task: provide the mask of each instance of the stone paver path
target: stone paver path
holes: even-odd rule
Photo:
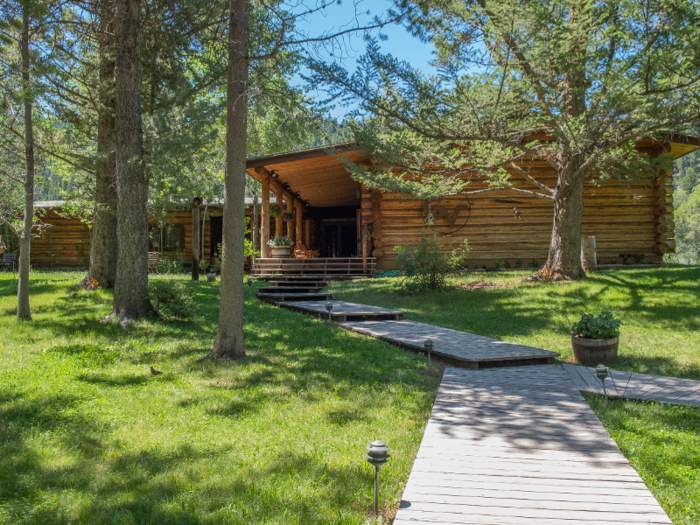
[[[332,321],[345,322],[350,319],[364,318],[387,319],[401,319],[404,313],[403,311],[342,301],[338,300],[322,301],[309,300],[307,301],[286,301],[278,303],[278,306],[292,310],[317,316],[328,319],[328,312],[325,305],[329,302],[334,306],[331,312]]]
[[[395,520],[393,525],[437,524],[522,525],[671,524],[670,520],[589,407],[560,364],[480,370],[447,368]]]
[[[558,353],[514,343],[408,320],[398,320],[394,321],[359,321],[342,323],[341,326],[359,333],[381,339],[397,345],[423,352],[425,340],[430,339],[433,343],[433,353],[449,359],[469,368],[478,368],[486,366],[511,366],[531,363],[542,364],[551,363]]]
[[[649,375],[613,370],[608,370],[608,378],[605,382],[609,396],[645,401],[651,401],[677,405],[700,406],[700,381],[670,377]],[[566,364],[564,367],[572,381],[580,390],[603,395],[602,382],[597,378],[595,368]]]

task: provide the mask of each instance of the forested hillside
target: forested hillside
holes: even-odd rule
[[[700,149],[676,161],[674,168],[674,179],[676,190],[674,200],[676,229],[675,227],[677,245],[675,254],[669,257],[669,261],[687,264],[700,264]]]

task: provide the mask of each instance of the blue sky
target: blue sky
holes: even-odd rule
[[[297,24],[298,28],[310,36],[317,36],[323,32],[343,30],[350,27],[358,22],[362,24],[369,23],[374,15],[381,17],[392,4],[386,0],[344,0],[341,5],[335,4]],[[382,29],[382,33],[388,36],[388,40],[379,42],[383,51],[409,63],[424,72],[432,72],[429,62],[432,58],[432,45],[424,43],[415,38],[402,27],[398,25],[390,25]],[[360,33],[354,33],[350,36],[345,38],[342,48],[333,52],[332,58],[329,51],[322,54],[324,59],[339,62],[347,69],[352,72],[355,68],[357,59],[365,52],[365,43]],[[354,108],[336,107],[332,112],[333,117],[340,119]],[[301,83],[301,77],[295,77],[292,82]],[[372,35],[377,36],[380,32],[376,30]],[[311,1],[307,5],[316,3]],[[322,98],[322,94],[315,95]],[[365,14],[368,9],[370,14]]]

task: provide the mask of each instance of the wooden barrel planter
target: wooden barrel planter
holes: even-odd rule
[[[613,362],[617,359],[619,344],[619,337],[603,339],[597,339],[577,337],[572,334],[572,346],[574,357],[577,362],[587,366],[593,366]]]
[[[270,246],[270,258],[290,258],[291,250],[291,246]]]

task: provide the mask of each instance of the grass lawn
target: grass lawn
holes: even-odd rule
[[[135,325],[127,335],[118,325],[98,321],[112,309],[109,291],[86,292],[69,289],[83,274],[34,272],[31,276],[32,323],[15,321],[16,298],[11,274],[0,274],[0,523],[19,524],[89,523],[94,524],[363,524],[372,506],[373,470],[364,462],[364,446],[374,439],[384,439],[392,448],[392,460],[382,470],[382,502],[393,508],[410,471],[439,383],[439,377],[423,375],[425,359],[378,341],[367,339],[308,317],[272,307],[253,298],[252,289],[246,289],[245,330],[248,357],[240,361],[214,363],[200,359],[207,355],[215,336],[218,305],[218,284],[183,280],[197,292],[197,315],[189,322],[148,320]],[[165,373],[153,378],[147,370],[151,364]]]
[[[670,517],[675,525],[696,525],[700,523],[700,409],[693,407],[672,406],[623,400],[612,401],[606,408],[603,397],[588,393],[584,395],[615,441]]]
[[[449,279],[449,291],[414,295],[403,293],[400,277],[365,281],[334,282],[329,289],[338,299],[404,310],[408,319],[560,352],[564,361],[573,361],[569,329],[582,313],[609,309],[624,322],[621,328],[620,356],[612,368],[622,370],[687,378],[700,380],[700,266],[647,270],[608,270],[598,272],[585,281],[555,283],[517,282],[532,272],[470,273]]]

